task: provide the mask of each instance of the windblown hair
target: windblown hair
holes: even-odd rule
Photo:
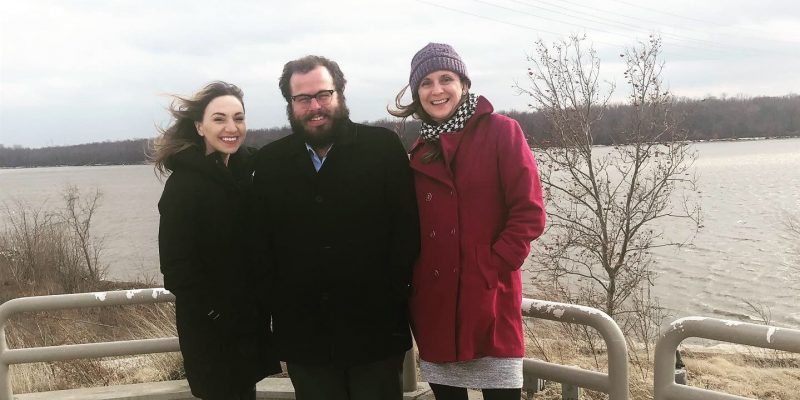
[[[196,146],[202,150],[204,143],[203,139],[198,133],[195,123],[203,120],[204,113],[209,103],[217,97],[232,95],[240,101],[244,107],[242,90],[235,85],[221,81],[215,81],[208,84],[190,97],[185,97],[177,95],[172,95],[172,101],[168,109],[174,120],[167,129],[157,128],[160,134],[153,142],[153,154],[149,157],[154,164],[156,171],[162,176],[166,176],[172,169],[169,160],[172,155],[191,147]]]
[[[413,95],[413,101],[408,104],[403,104],[402,100],[406,93],[409,89],[411,85],[405,85],[395,97],[395,108],[386,107],[390,115],[401,118],[403,129],[405,129],[405,124],[408,117],[412,117],[413,119],[420,120],[431,125],[438,125],[423,108],[418,96]],[[430,152],[426,153],[423,157],[423,162],[428,163],[442,158],[442,151],[440,142],[432,142],[433,148]],[[470,80],[460,74],[458,74],[461,81],[468,90],[470,85]],[[466,100],[467,96],[462,94],[459,105]]]

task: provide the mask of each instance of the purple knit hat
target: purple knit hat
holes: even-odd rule
[[[420,83],[423,78],[432,72],[440,70],[448,70],[456,73],[466,79],[468,85],[470,83],[465,65],[453,47],[447,44],[435,43],[429,43],[415,54],[411,62],[411,71],[409,79],[409,84],[412,91],[412,95],[415,100],[417,99],[417,92]]]

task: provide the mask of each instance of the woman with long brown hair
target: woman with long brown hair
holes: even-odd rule
[[[220,81],[209,84],[190,97],[173,96],[170,112],[175,121],[155,140],[153,161],[158,172],[168,176],[158,207],[160,214],[159,239],[160,262],[165,287],[176,296],[176,322],[186,375],[193,395],[206,400],[255,399],[255,384],[269,374],[280,372],[280,366],[269,347],[269,316],[255,299],[254,269],[247,255],[247,228],[248,192],[252,175],[249,149],[242,146],[246,136],[245,112],[242,92],[237,86]]]

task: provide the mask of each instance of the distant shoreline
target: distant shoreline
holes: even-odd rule
[[[39,168],[49,168],[72,167],[88,167],[121,166],[144,165],[150,164],[149,160],[140,162],[118,163],[99,163],[75,165],[53,165],[31,166],[26,166],[4,167],[0,166],[0,170],[28,169]],[[694,143],[704,143],[727,142],[759,141],[766,140],[785,140],[800,139],[800,135],[796,135],[794,136],[768,137],[755,137],[733,138],[710,139],[690,140],[687,142]],[[600,145],[592,145],[599,148],[606,147],[610,147],[614,145],[598,144]],[[34,151],[39,149],[30,149]]]

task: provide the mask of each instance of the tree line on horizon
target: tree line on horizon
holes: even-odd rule
[[[727,140],[749,138],[779,138],[800,136],[800,95],[795,94],[777,97],[732,97],[696,99],[684,98],[678,99],[673,106],[674,114],[678,116],[681,129],[686,130],[688,139],[697,141],[704,140]],[[16,146],[7,147],[0,143],[0,168],[27,167],[140,164],[147,162],[153,139],[132,139],[128,140],[99,142],[78,145],[31,148]],[[522,111],[500,112],[518,121],[532,146],[547,146],[551,141],[551,128],[547,118],[541,111]],[[594,145],[611,145],[613,136],[621,130],[632,106],[619,104],[610,106],[599,124],[595,128]],[[398,133],[407,149],[416,138],[420,122],[409,118],[405,124],[396,119],[384,119],[365,123],[388,128]],[[292,133],[289,126],[249,130],[245,144],[257,148]]]

